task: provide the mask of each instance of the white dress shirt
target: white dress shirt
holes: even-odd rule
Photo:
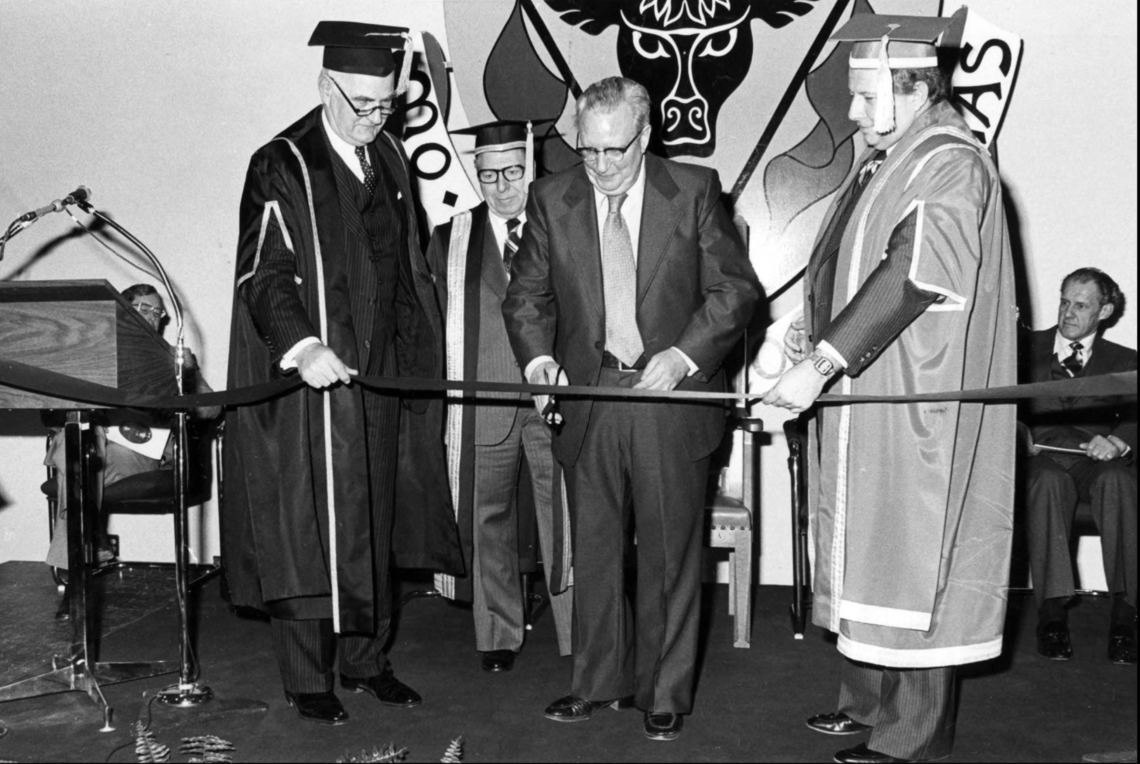
[[[1061,362],[1073,354],[1073,350],[1071,346],[1072,340],[1066,339],[1059,330],[1055,332],[1054,353]],[[1091,357],[1093,344],[1096,336],[1095,330],[1093,333],[1077,340],[1076,341],[1081,343],[1082,347],[1077,354],[1083,368],[1089,361]]]
[[[640,232],[645,192],[644,160],[633,185],[626,193],[626,198],[621,207],[621,214],[628,231],[636,266],[639,249]],[[594,187],[593,192],[597,222],[598,238],[598,251],[602,253],[605,221],[609,214],[609,197]],[[543,355],[530,361],[525,370],[525,378],[529,381],[533,371],[543,363],[554,360],[551,356]],[[689,367],[688,377],[698,373],[699,368],[690,357],[678,348],[673,347]]]

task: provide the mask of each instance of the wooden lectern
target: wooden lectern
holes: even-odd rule
[[[0,283],[0,357],[141,395],[177,395],[174,351],[106,280],[40,281]],[[179,671],[178,661],[118,663],[97,663],[97,635],[93,633],[91,579],[95,558],[92,508],[86,498],[83,434],[88,428],[86,410],[103,407],[86,402],[65,400],[0,384],[0,409],[67,409],[65,428],[67,523],[72,640],[67,656],[52,656],[52,671],[0,688],[0,701],[70,691],[85,691],[104,713],[104,730],[110,730],[111,710],[99,686]]]

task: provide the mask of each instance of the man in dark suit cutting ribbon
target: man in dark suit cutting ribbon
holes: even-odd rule
[[[530,382],[658,390],[724,390],[725,376],[719,365],[743,333],[758,300],[759,286],[742,242],[721,200],[718,175],[710,169],[663,160],[645,153],[650,138],[648,93],[637,82],[617,77],[599,80],[577,101],[578,151],[584,163],[534,183],[527,205],[527,222],[502,309],[513,349]],[[574,561],[573,674],[571,693],[545,709],[548,719],[581,722],[606,705],[621,706],[630,696],[645,713],[645,735],[654,740],[674,740],[692,706],[699,618],[701,533],[709,457],[723,437],[725,413],[721,405],[614,400],[560,400],[562,423],[554,438],[554,455],[565,468],[570,503]],[[631,616],[623,592],[623,541],[631,507],[637,538],[637,613]],[[535,396],[540,411],[548,396]]]

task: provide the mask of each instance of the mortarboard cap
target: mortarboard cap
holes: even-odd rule
[[[849,61],[850,69],[872,69],[877,71],[877,103],[874,128],[880,134],[891,133],[895,127],[895,108],[892,69],[936,68],[938,64],[937,47],[943,43],[944,35],[959,18],[957,14],[951,17],[900,16],[871,14],[854,14],[847,23],[832,35],[831,40],[854,43]]]
[[[397,92],[402,93],[407,89],[412,53],[412,37],[407,28],[343,21],[321,21],[314,30],[307,45],[324,47],[323,67],[332,71],[383,77],[393,72],[396,64],[395,52],[403,52],[403,60],[397,83]]]
[[[525,150],[525,181],[528,185],[533,179],[533,168],[534,146],[533,125],[550,123],[554,120],[521,121],[500,120],[449,131],[453,134],[475,136],[474,155],[478,155],[487,152],[505,151],[520,148]]]

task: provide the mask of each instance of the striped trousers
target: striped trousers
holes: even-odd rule
[[[877,666],[846,660],[842,676],[838,710],[855,720],[873,727],[867,746],[872,750],[902,759],[918,761],[939,759],[949,755],[952,746],[955,721],[955,668],[951,666],[926,669],[897,669]]]
[[[339,673],[350,677],[361,679],[380,674],[389,664],[384,648],[389,635],[388,621],[382,623],[375,636],[366,634],[334,634],[331,619],[285,619],[273,617],[271,621],[275,654],[285,690],[292,693],[319,693],[332,691],[334,686],[334,661],[339,662]]]

